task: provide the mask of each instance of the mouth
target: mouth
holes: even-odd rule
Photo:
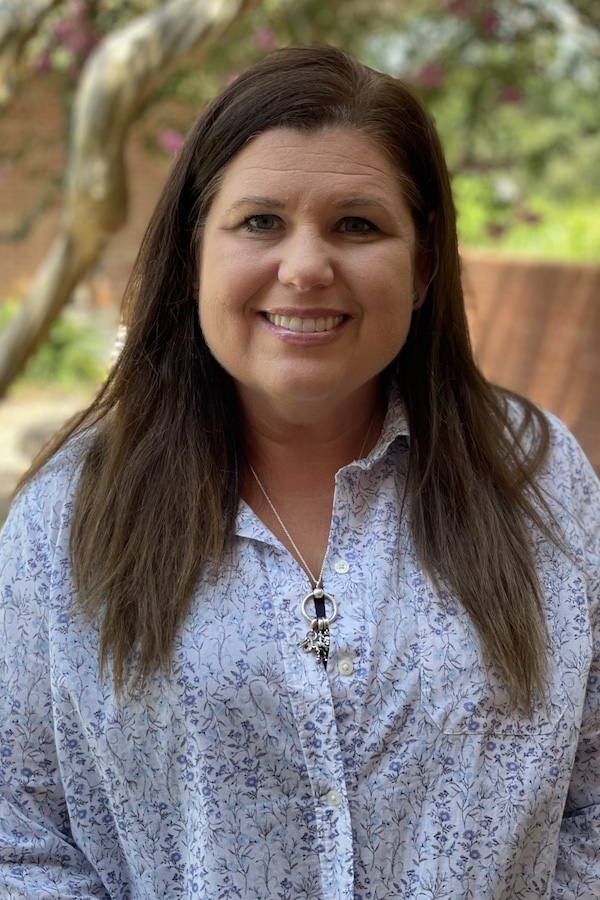
[[[331,331],[343,322],[345,316],[343,315],[320,317],[307,317],[278,315],[265,312],[264,315],[269,322],[274,325],[296,333],[319,333]]]

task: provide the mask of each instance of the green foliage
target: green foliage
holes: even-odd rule
[[[106,341],[91,325],[79,322],[65,310],[55,321],[46,340],[30,360],[24,371],[16,381],[14,385],[43,386],[51,385],[68,390],[100,384],[107,375],[107,360]],[[6,326],[16,313],[19,307],[19,302],[10,297],[0,301],[0,330]]]
[[[508,255],[561,261],[597,263],[600,256],[600,197],[593,206],[588,200],[568,200],[561,203],[540,195],[530,197],[527,209],[516,210],[508,204],[502,209],[481,183],[461,176],[454,180],[454,191],[458,214],[458,227],[461,244],[475,248],[487,248]],[[490,226],[490,212],[495,209],[496,227]]]

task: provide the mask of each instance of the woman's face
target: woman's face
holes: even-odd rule
[[[425,289],[416,264],[416,237],[412,219],[397,176],[386,155],[371,138],[351,130],[329,129],[309,134],[281,128],[262,133],[246,145],[231,161],[208,215],[203,236],[201,254],[200,321],[205,340],[215,358],[235,380],[242,406],[266,403],[274,408],[342,402],[373,387],[383,369],[394,359],[406,341],[413,310],[413,293]]]

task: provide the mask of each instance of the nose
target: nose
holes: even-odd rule
[[[331,248],[326,240],[321,235],[311,232],[297,233],[289,236],[282,245],[282,255],[279,266],[278,275],[280,283],[301,291],[307,291],[320,287],[326,287],[332,284],[334,277],[334,272],[331,255]]]

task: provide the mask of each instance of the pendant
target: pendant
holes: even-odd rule
[[[316,587],[312,592],[305,597],[302,603],[302,612],[304,616],[310,623],[310,630],[298,646],[305,652],[315,652],[318,660],[326,667],[330,644],[329,624],[337,618],[337,604],[334,598],[320,587]],[[308,611],[307,606],[312,599],[315,609],[315,616],[311,616]],[[327,614],[326,602],[332,605],[331,615]]]
[[[330,635],[328,625],[324,625],[320,630],[316,631],[310,630],[307,634],[304,640],[300,642],[299,647],[305,652],[315,652],[319,662],[326,666],[328,657],[330,642]],[[314,620],[324,624],[328,620]]]
[[[334,598],[320,587],[317,587],[303,599],[301,609],[305,618],[312,624],[314,618],[321,619],[327,619],[328,623],[332,623],[337,618],[337,604]],[[312,600],[315,607],[315,611],[314,615],[308,614],[307,605]],[[331,614],[327,615],[326,603],[331,604],[332,610]]]

